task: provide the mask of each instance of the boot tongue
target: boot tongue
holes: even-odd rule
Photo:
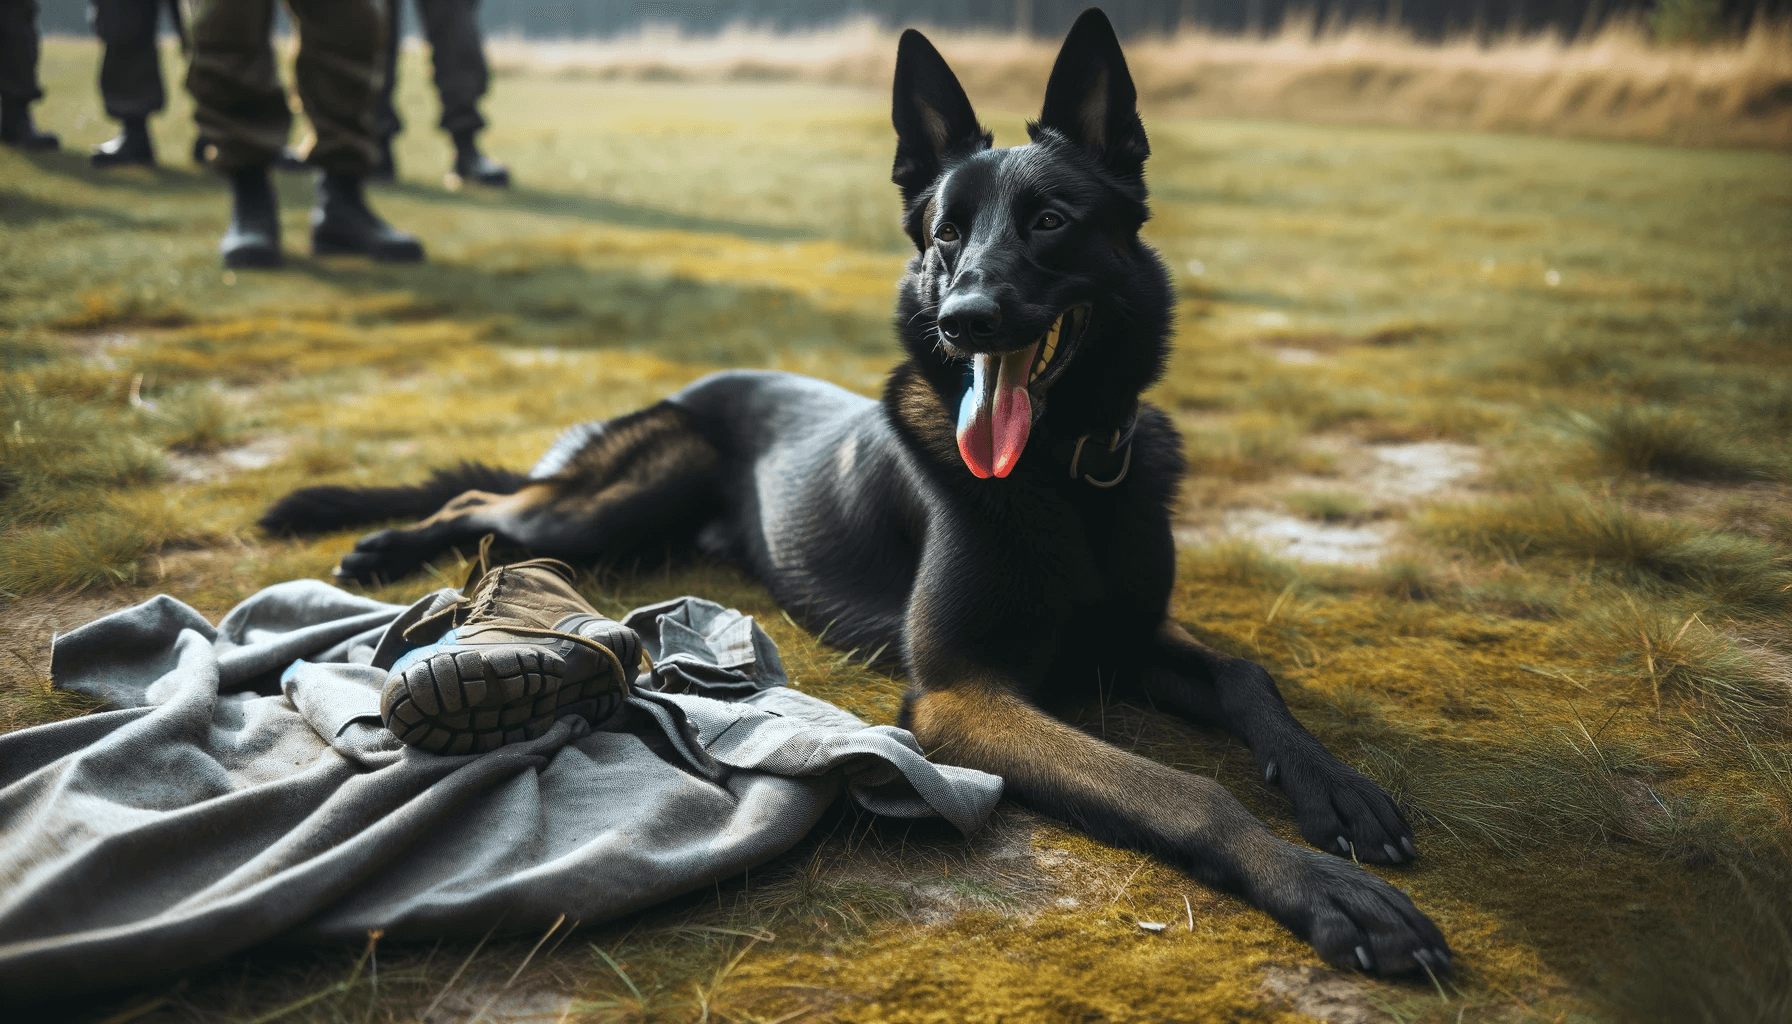
[[[1024,348],[1006,353],[979,353],[973,357],[971,383],[962,400],[958,418],[957,437],[961,457],[974,475],[980,478],[1008,476],[1018,461],[1027,441],[1031,423],[1030,399],[1026,387],[1028,375],[1038,348],[1036,342]]]

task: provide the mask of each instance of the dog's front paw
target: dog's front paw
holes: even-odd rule
[[[1418,855],[1412,831],[1392,797],[1373,781],[1321,750],[1319,756],[1301,753],[1268,760],[1265,769],[1266,780],[1278,783],[1294,805],[1295,820],[1303,836],[1316,847],[1343,857],[1370,863],[1400,865],[1410,863]]]
[[[1283,922],[1309,942],[1324,960],[1333,965],[1389,976],[1424,971],[1440,976],[1450,972],[1453,956],[1441,931],[1400,890],[1355,865],[1305,853],[1307,884],[1300,896],[1305,905]]]
[[[421,566],[423,560],[414,545],[408,544],[404,530],[386,529],[360,538],[353,550],[342,558],[332,575],[339,582],[355,582],[363,585],[393,581],[417,571]]]

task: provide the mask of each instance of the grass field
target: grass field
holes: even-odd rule
[[[78,993],[56,1019],[191,1021],[1001,1021],[1294,1020],[1297,1007],[1335,1021],[1785,1021],[1792,1008],[1792,156],[1506,136],[1191,119],[1147,111],[1155,215],[1146,232],[1174,269],[1181,299],[1175,360],[1152,398],[1179,421],[1193,469],[1179,516],[1177,616],[1207,641],[1266,663],[1300,716],[1345,759],[1389,786],[1413,816],[1424,859],[1391,877],[1439,921],[1458,953],[1456,978],[1434,987],[1334,975],[1268,918],[1161,865],[1006,806],[975,840],[840,814],[794,853],[743,878],[625,921],[434,948],[259,949],[169,986],[90,1000]],[[272,498],[301,483],[412,480],[462,457],[526,467],[564,424],[629,411],[718,366],[786,367],[874,394],[897,353],[886,322],[902,262],[883,92],[813,84],[608,81],[510,64],[489,102],[489,147],[522,183],[513,192],[448,191],[423,60],[406,65],[400,185],[376,190],[376,206],[429,245],[428,265],[400,269],[303,256],[307,181],[281,180],[289,268],[226,275],[214,255],[227,207],[220,183],[180,163],[192,135],[184,95],[156,124],[165,170],[98,174],[76,153],[0,156],[0,725],[13,730],[90,710],[47,686],[49,635],[163,590],[214,616],[265,583],[326,574],[353,535],[302,542],[264,537],[251,524]],[[902,685],[796,629],[756,586],[723,565],[591,574],[585,592],[606,611],[695,591],[757,615],[803,687],[876,722],[892,722]],[[1241,745],[1134,708],[1091,703],[1083,724],[1162,761],[1218,777],[1285,836],[1296,838],[1285,800],[1257,784]],[[40,121],[80,148],[110,135],[92,88],[96,49],[68,40],[47,47]],[[405,600],[461,576],[452,560],[379,594]],[[1000,145],[1021,140],[1025,105],[983,109]]]

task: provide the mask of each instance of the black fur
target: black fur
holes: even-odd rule
[[[912,681],[901,716],[934,758],[1002,774],[1010,795],[1106,841],[1158,854],[1207,882],[1237,891],[1311,942],[1330,962],[1391,973],[1450,966],[1446,940],[1401,892],[1348,862],[1279,840],[1216,782],[1139,757],[1066,725],[1052,711],[1102,698],[1129,697],[1241,737],[1265,776],[1288,794],[1302,835],[1335,856],[1402,865],[1417,855],[1410,828],[1387,793],[1334,757],[1294,719],[1263,668],[1199,644],[1168,615],[1175,561],[1170,512],[1183,476],[1182,442],[1167,416],[1139,400],[1165,367],[1173,297],[1166,269],[1137,233],[1148,214],[1142,164],[1149,151],[1124,58],[1105,16],[1090,10],[1070,30],[1028,145],[994,151],[950,69],[920,34],[903,35],[892,104],[904,220],[919,249],[899,287],[896,325],[908,358],[892,372],[880,403],[795,374],[737,371],[710,376],[644,411],[583,430],[513,496],[466,495],[418,526],[364,537],[338,568],[345,579],[390,578],[487,531],[541,554],[596,560],[643,541],[687,542],[742,563],[789,610],[838,645],[899,662]],[[1029,385],[1032,429],[1008,476],[976,476],[955,435],[968,364],[1026,351],[1055,321],[1082,325],[1061,335],[1057,357]]]
[[[328,485],[309,487],[285,495],[258,520],[258,525],[272,533],[309,534],[322,533],[389,519],[420,519],[435,512],[451,500],[472,489],[501,495],[515,493],[527,479],[525,473],[464,461],[454,468],[437,470],[425,481],[417,485],[365,488]]]
[[[936,49],[921,33],[908,29],[899,40],[896,78],[893,93],[892,120],[898,131],[898,143],[892,174],[906,205],[912,208],[918,196],[937,178],[944,162],[990,148],[994,135],[980,125],[958,81]],[[918,248],[924,244],[907,216],[904,221]]]

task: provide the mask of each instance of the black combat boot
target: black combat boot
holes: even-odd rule
[[[144,117],[130,117],[123,120],[120,133],[115,137],[95,147],[91,155],[91,164],[97,168],[108,168],[133,165],[154,166],[156,161],[153,143]]]
[[[495,187],[508,187],[510,183],[510,174],[507,167],[488,158],[478,149],[474,132],[464,132],[453,135],[456,152],[454,171],[464,181]]]
[[[405,635],[415,641],[449,626],[434,642],[401,656],[391,668],[381,701],[382,720],[404,743],[440,754],[477,753],[542,735],[559,719],[574,715],[596,725],[615,712],[627,695],[641,658],[642,642],[632,630],[600,614],[571,587],[571,568],[556,560],[538,559],[475,573],[458,600],[412,626]]]
[[[423,246],[415,236],[395,228],[383,221],[367,205],[362,177],[327,173],[318,176],[317,203],[311,214],[311,233],[313,253],[318,256],[335,255],[366,255],[379,262],[421,262],[424,258]]]
[[[282,265],[278,203],[266,165],[234,172],[230,177],[233,200],[231,222],[219,247],[225,267],[239,269],[276,268]]]
[[[53,151],[59,148],[59,138],[56,134],[39,131],[34,125],[29,108],[29,101],[9,98],[0,98],[0,142],[19,149],[29,151]]]

